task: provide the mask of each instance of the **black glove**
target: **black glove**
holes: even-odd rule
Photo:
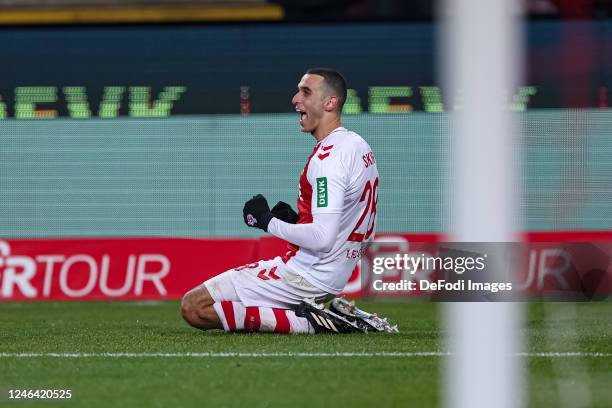
[[[267,228],[270,221],[274,217],[269,208],[267,201],[263,195],[259,194],[246,202],[243,209],[243,215],[245,223],[250,227],[259,228],[267,232]]]
[[[272,208],[271,212],[275,218],[277,218],[285,222],[292,224],[296,224],[298,220],[298,214],[294,211],[290,205],[284,202],[280,201]]]

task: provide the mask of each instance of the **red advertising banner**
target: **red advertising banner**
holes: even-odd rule
[[[286,243],[271,236],[258,239],[193,239],[171,238],[95,238],[0,240],[0,301],[29,300],[115,300],[178,299],[188,290],[227,269],[284,254]],[[527,234],[524,240],[530,243],[529,263],[522,276],[522,286],[527,293],[537,293],[571,284],[575,270],[564,264],[567,250],[554,243],[565,242],[612,242],[612,231],[588,232],[540,232]],[[388,243],[391,247],[400,245],[402,250],[422,251],[428,243],[440,242],[445,238],[439,234],[380,234],[375,241],[381,244]],[[349,296],[358,297],[362,295],[363,278],[360,269],[356,268],[344,291]],[[580,259],[587,260],[606,254],[591,250]],[[415,292],[415,296],[424,294]]]
[[[176,299],[181,297],[185,292],[209,278],[230,268],[251,262],[257,257],[258,241],[250,239],[217,240],[213,239],[102,238],[94,239],[0,240],[0,300],[79,300]]]

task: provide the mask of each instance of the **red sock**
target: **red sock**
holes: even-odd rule
[[[264,307],[246,307],[240,302],[223,301],[214,303],[214,307],[223,325],[225,331],[263,332],[286,333],[314,333],[314,330],[306,318],[296,316],[293,310]]]

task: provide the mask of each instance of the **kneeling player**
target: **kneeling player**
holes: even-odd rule
[[[314,136],[317,143],[299,179],[298,215],[287,204],[280,202],[271,210],[264,196],[258,195],[245,203],[243,214],[245,223],[250,227],[259,228],[290,243],[284,256],[235,268],[208,280],[185,295],[182,302],[183,317],[190,325],[203,329],[224,329],[228,331],[269,331],[287,333],[339,332],[376,330],[381,331],[394,331],[385,321],[361,311],[346,301],[336,300],[328,311],[319,306],[342,291],[355,267],[364,242],[372,240],[375,232],[379,179],[375,158],[368,143],[357,134],[340,126],[340,116],[346,97],[346,84],[343,77],[335,70],[311,69],[302,77],[292,101],[298,114],[301,130]]]

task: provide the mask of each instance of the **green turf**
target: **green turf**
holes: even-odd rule
[[[0,389],[16,388],[72,388],[75,400],[51,406],[143,406],[212,407],[235,406],[263,407],[270,406],[314,407],[323,406],[369,407],[374,406],[438,406],[441,399],[441,357],[422,356],[418,357],[208,357],[68,358],[46,357],[0,357]],[[361,302],[361,306],[387,316],[400,326],[401,334],[291,336],[267,334],[225,334],[219,331],[204,333],[187,327],[180,317],[177,302],[151,303],[0,303],[0,353],[41,352],[169,352],[415,352],[443,350],[443,330],[439,323],[439,303]],[[529,351],[582,351],[612,353],[612,303],[546,304],[530,304],[525,329]],[[586,398],[592,407],[612,407],[612,357],[574,357],[566,358],[533,357],[524,359],[529,372],[529,406],[559,406],[562,398]],[[21,402],[20,407],[34,405]],[[0,395],[0,408],[5,405]]]

